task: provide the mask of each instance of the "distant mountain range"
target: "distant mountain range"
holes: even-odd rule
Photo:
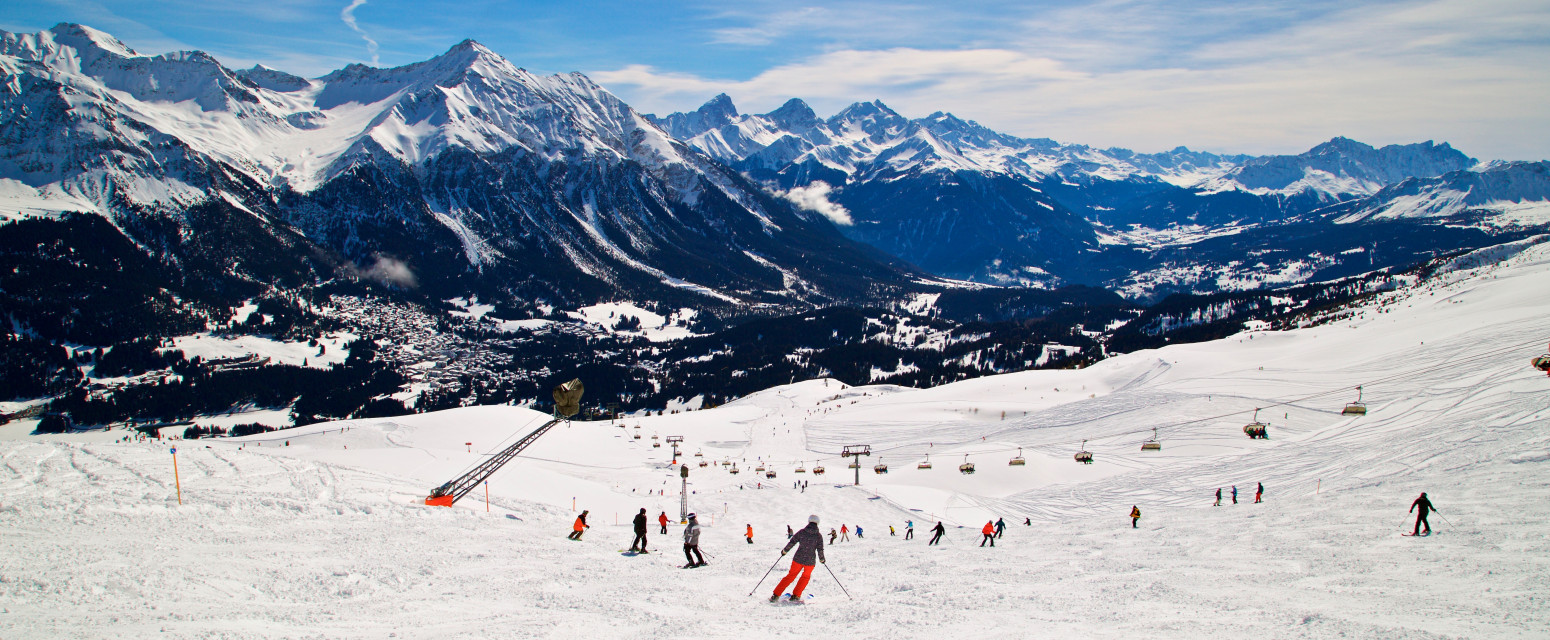
[[[764,115],[740,114],[724,94],[690,113],[644,116],[581,74],[535,76],[469,40],[426,62],[388,69],[353,65],[313,80],[262,67],[232,71],[202,51],[146,56],[87,26],[64,24],[36,34],[0,33],[0,139],[0,218],[12,231],[15,267],[0,277],[14,321],[61,338],[83,326],[71,313],[90,301],[135,317],[158,308],[192,324],[260,291],[354,280],[439,300],[472,295],[501,304],[506,317],[532,315],[613,299],[657,300],[730,317],[774,315],[838,304],[889,305],[966,280],[995,285],[1101,285],[1135,296],[1262,286],[1403,263],[1480,242],[1483,236],[1544,225],[1547,163],[1481,164],[1443,143],[1373,147],[1339,137],[1296,156],[1221,155],[1180,148],[1154,155],[1009,136],[942,112],[908,120],[878,101],[857,103],[824,120],[798,99]],[[146,299],[108,295],[104,279],[134,256]],[[89,261],[70,254],[87,246],[114,248]],[[1389,252],[1364,239],[1405,237]],[[1474,220],[1464,227],[1432,225],[1438,218]]]

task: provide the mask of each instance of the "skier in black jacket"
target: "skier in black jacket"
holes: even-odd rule
[[[777,585],[770,599],[772,603],[778,601],[783,590],[795,580],[795,586],[789,598],[790,602],[799,604],[801,596],[809,581],[816,562],[826,563],[823,550],[823,534],[819,531],[817,515],[811,515],[807,526],[795,533],[782,550],[782,556],[786,555],[795,545],[796,550],[788,573]]]
[[[1430,531],[1429,523],[1427,519],[1430,512],[1436,509],[1429,500],[1426,493],[1423,492],[1412,504],[1410,511],[1415,512],[1418,506],[1420,508],[1412,535],[1421,535],[1423,524],[1425,528],[1424,534],[1429,535]]]
[[[945,533],[945,528],[940,520],[932,530],[934,534],[930,541],[929,541],[927,546],[936,545]]]
[[[641,508],[640,512],[633,518],[633,526],[635,535],[635,539],[632,543],[630,550],[640,553],[648,553],[646,548],[647,544],[646,534],[647,532],[647,517],[645,508]]]

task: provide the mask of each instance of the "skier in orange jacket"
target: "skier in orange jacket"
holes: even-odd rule
[[[668,519],[664,510],[659,516],[658,521],[660,525],[661,529],[660,534],[667,534]]]
[[[980,546],[984,547],[987,541],[991,545],[989,546],[994,547],[995,533],[994,521],[987,521],[987,524],[982,529],[982,533],[984,537]]]
[[[747,524],[746,532],[745,534],[748,544],[753,544],[753,533],[752,529],[751,524]]]
[[[573,524],[573,532],[567,536],[570,539],[580,541],[585,529],[590,527],[586,523],[586,517],[589,512],[584,509]]]

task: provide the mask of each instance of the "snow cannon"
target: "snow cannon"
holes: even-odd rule
[[[584,387],[580,379],[574,379],[554,387],[552,394],[555,404],[555,411],[557,416],[568,418],[577,414],[580,410],[580,400],[584,391]]]

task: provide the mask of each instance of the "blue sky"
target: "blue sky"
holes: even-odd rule
[[[1338,134],[1375,144],[1443,140],[1480,159],[1550,159],[1550,3],[1542,0],[1289,1],[903,2],[566,2],[343,0],[337,2],[188,0],[122,2],[103,0],[23,0],[0,5],[0,30],[33,32],[67,20],[106,30],[144,54],[201,48],[235,68],[257,63],[313,77],[352,62],[393,66],[424,60],[469,37],[533,72],[582,71],[644,112],[690,110],[718,92],[727,92],[743,112],[766,112],[790,97],[804,98],[823,116],[856,101],[878,98],[910,118],[942,109],[1011,134],[1151,152],[1179,145],[1224,152],[1297,153]]]

